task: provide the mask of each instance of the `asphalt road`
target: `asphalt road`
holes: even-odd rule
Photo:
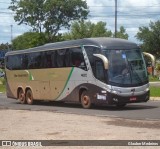
[[[115,117],[131,119],[135,119],[156,120],[160,120],[160,100],[158,101],[150,101],[146,103],[142,103],[130,104],[125,107],[122,109],[118,109],[114,106],[106,106],[104,107],[100,106],[96,106],[91,109],[83,109],[80,104],[67,103],[47,102],[37,102],[37,103],[33,105],[29,105],[25,104],[26,105],[20,104],[18,100],[7,98],[4,94],[0,94],[0,109],[11,109],[22,110],[41,111],[46,111],[64,113],[70,113],[82,115],[93,115],[107,117]]]

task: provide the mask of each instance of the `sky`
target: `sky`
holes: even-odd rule
[[[139,43],[135,36],[141,26],[148,26],[150,22],[150,21],[154,22],[160,19],[160,1],[158,0],[117,0],[117,29],[119,29],[121,25],[122,27],[123,25],[126,30],[126,34],[127,32],[129,36],[129,40],[134,42]],[[28,26],[24,25],[16,25],[19,23],[14,21],[14,15],[12,11],[7,8],[10,4],[11,0],[0,0],[0,44],[3,43],[11,43],[11,39],[13,39],[19,35],[23,34],[23,33],[31,30],[32,29]],[[106,28],[111,31],[114,32],[115,28],[115,0],[86,0],[89,7],[90,12],[88,17],[88,21],[90,21],[94,23],[96,23],[100,21],[106,22],[107,24]]]

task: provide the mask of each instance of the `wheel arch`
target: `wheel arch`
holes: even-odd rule
[[[31,87],[27,86],[25,89],[25,93],[29,90],[33,91],[32,90]]]
[[[21,86],[20,85],[17,89],[17,97],[16,97],[18,100],[18,95],[21,89],[22,91],[23,89],[24,94],[25,93],[23,87]]]
[[[25,92],[25,93],[27,104],[32,105],[34,102],[33,92],[31,87],[26,87]],[[28,94],[28,92],[29,92],[29,93]],[[28,95],[29,95],[29,96],[28,97]]]
[[[25,91],[25,95],[29,89],[30,91],[31,89],[32,94],[33,92],[33,91],[31,87],[30,86],[26,86]]]

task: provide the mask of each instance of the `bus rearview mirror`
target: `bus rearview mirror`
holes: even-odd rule
[[[104,55],[100,54],[93,54],[94,56],[99,58],[103,61],[104,65],[104,67],[107,71],[108,69],[108,60]]]

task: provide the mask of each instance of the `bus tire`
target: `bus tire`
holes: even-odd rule
[[[83,108],[87,109],[91,108],[92,103],[91,102],[90,96],[88,94],[86,90],[82,92],[81,97],[81,104]]]
[[[18,92],[18,100],[19,100],[21,104],[25,104],[26,102],[25,95],[22,89],[19,89]]]
[[[29,88],[26,92],[26,100],[29,105],[32,105],[33,103],[33,95],[31,90]]]

